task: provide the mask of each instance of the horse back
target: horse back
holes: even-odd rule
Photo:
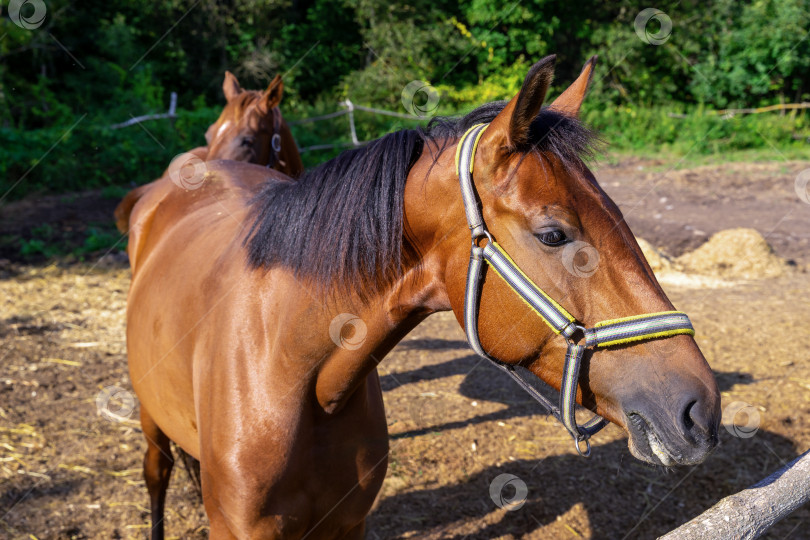
[[[197,218],[202,220],[202,226],[212,225],[227,204],[229,213],[239,212],[265,183],[275,181],[291,181],[288,177],[276,171],[259,166],[241,162],[219,160],[205,163],[207,172],[197,189],[186,189],[173,182],[167,170],[159,179],[135,189],[128,193],[115,211],[118,229],[129,233],[128,252],[131,266],[134,273],[139,264],[154,245],[167,240],[164,231],[192,213],[200,212]],[[156,223],[161,225],[155,230]],[[211,210],[215,206],[220,208]]]
[[[130,252],[133,273],[127,308],[127,338],[130,373],[133,385],[142,403],[162,430],[192,455],[197,455],[196,418],[193,382],[196,356],[201,350],[213,354],[222,345],[224,328],[231,305],[222,299],[251,296],[253,273],[245,271],[246,260],[242,241],[250,226],[250,201],[266,182],[289,181],[281,174],[263,167],[240,162],[214,161],[207,164],[206,178],[198,189],[186,191],[164,177],[150,184],[133,208],[129,223],[138,224],[131,229]]]

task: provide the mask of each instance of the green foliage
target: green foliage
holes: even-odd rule
[[[161,175],[175,155],[191,148],[205,144],[204,135],[206,128],[216,119],[219,110],[212,108],[189,112],[180,110],[174,126],[169,120],[159,120],[116,130],[107,128],[113,119],[102,116],[80,118],[73,129],[61,126],[22,131],[14,129],[0,129],[0,193],[4,193],[19,182],[10,195],[51,191],[66,191],[135,183],[145,183]]]
[[[732,0],[722,0],[715,5],[714,20],[734,20],[732,25],[719,25],[706,44],[708,50],[693,67],[702,75],[693,79],[690,84],[693,94],[700,100],[716,103],[720,106],[730,105],[743,105],[776,95],[791,100],[802,100],[810,90],[808,73],[810,69],[810,3],[800,0],[762,0],[741,4]]]
[[[391,2],[384,0],[349,0],[361,22],[361,33],[365,48],[364,53],[366,57],[365,68],[347,75],[341,88],[342,94],[356,101],[373,103],[390,108],[401,110],[400,98],[403,88],[412,80],[423,80],[436,84],[444,79],[445,74],[452,71],[468,46],[453,24],[454,16],[459,11],[456,2],[441,0],[413,0],[409,2]]]
[[[710,155],[764,148],[789,155],[799,155],[806,150],[810,139],[810,111],[784,115],[742,115],[729,118],[707,112],[704,107],[675,105],[637,108],[633,107],[586,103],[583,108],[583,120],[600,134],[610,152],[627,152],[677,154],[697,158]],[[325,140],[333,143],[350,143],[348,118],[343,116],[327,121],[293,126],[293,132],[301,147],[322,144]],[[425,124],[427,119],[406,120],[381,116],[355,111],[355,121],[359,140],[367,140],[401,128],[409,128]],[[444,100],[450,102],[452,97],[457,108],[441,111],[450,114],[462,114],[480,103],[473,93],[460,92],[452,95],[443,95]],[[337,154],[338,150],[315,150],[303,155],[306,166],[312,166]],[[296,114],[303,118],[316,116],[335,110],[327,102],[310,108],[299,107]],[[491,92],[492,99],[511,94],[494,85],[483,84],[484,91]]]
[[[558,53],[557,79],[551,95],[559,93],[592,54],[601,55],[585,114],[615,148],[633,150],[658,147],[697,154],[755,148],[797,149],[807,144],[807,113],[781,116],[774,114],[724,119],[704,112],[713,109],[810,100],[810,0],[669,0],[655,4],[673,20],[672,35],[657,47],[640,39],[634,27],[637,14],[650,5],[640,0],[522,0],[409,0],[253,0],[86,1],[48,0],[46,22],[38,29],[24,30],[4,16],[0,20],[0,131],[0,193],[15,198],[26,194],[144,183],[160,175],[174,155],[204,143],[203,134],[222,107],[221,85],[224,69],[235,72],[245,88],[263,88],[275,73],[285,74],[284,112],[288,118],[301,118],[334,111],[339,99],[404,112],[400,94],[409,81],[425,80],[440,93],[439,113],[465,112],[478,104],[515,95],[530,64],[549,53]],[[300,146],[349,141],[347,117],[327,122],[295,127]],[[356,113],[359,138],[373,138],[397,127],[416,125],[420,122]],[[139,115],[166,111],[170,93],[178,92],[179,118],[174,122],[159,120],[114,131],[109,126]],[[304,157],[309,166],[335,152],[313,152]],[[45,249],[32,239],[28,250]],[[673,118],[667,113],[685,113],[688,118]]]
[[[64,232],[56,231],[49,223],[33,228],[27,238],[18,238],[13,241],[23,259],[30,260],[70,256],[83,260],[85,255],[118,250],[126,250],[126,244],[116,230],[105,226],[91,226],[84,233],[84,240],[69,238]],[[7,243],[12,243],[11,238],[0,238],[0,244]]]
[[[290,95],[308,100],[314,100],[321,94],[339,84],[345,75],[364,67],[364,50],[358,22],[352,9],[342,1],[317,0],[303,13],[294,14],[294,20],[289,24],[285,25],[277,44],[284,58],[285,79],[288,89],[285,101],[287,105],[290,101]]]
[[[442,101],[446,103],[452,103],[454,107],[464,110],[469,110],[483,103],[499,100],[507,100],[514,96],[520,89],[530,65],[522,55],[514,62],[496,73],[479,81],[478,84],[457,88],[451,85],[442,84],[436,87],[441,94]]]
[[[31,238],[27,239],[21,239],[19,242],[20,253],[26,257],[30,257],[40,255],[50,258],[60,254],[60,251],[57,245],[53,243],[55,232],[49,224],[45,224],[34,228],[31,232]]]
[[[675,153],[683,155],[705,155],[767,147],[785,151],[807,148],[807,139],[810,135],[807,113],[786,116],[770,115],[745,115],[728,118],[714,114],[708,114],[703,108],[697,107],[680,110],[684,117],[673,117],[673,109],[669,107],[647,107],[643,108],[623,107],[584,107],[583,119],[597,130],[608,143],[611,150],[640,150],[651,149],[665,153]]]
[[[112,232],[92,227],[88,229],[84,244],[77,254],[82,253],[89,253],[101,251],[106,251],[120,244],[120,235]]]
[[[123,186],[117,185],[111,185],[103,188],[101,194],[105,199],[109,199],[118,201],[122,199],[130,190],[129,188]]]

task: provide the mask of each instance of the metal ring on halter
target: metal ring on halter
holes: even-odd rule
[[[473,247],[478,247],[477,243],[482,237],[486,237],[490,243],[494,243],[494,239],[488,231],[484,229],[479,233],[472,237],[472,243]]]
[[[276,133],[272,136],[271,141],[271,146],[273,150],[277,153],[281,151],[281,139],[280,134]]]
[[[589,438],[589,436],[585,435],[580,435],[580,437],[574,439],[575,446],[579,455],[586,458],[590,456],[591,452],[591,448]],[[580,445],[584,441],[586,445],[586,450],[583,452]]]
[[[561,332],[561,334],[564,338],[568,344],[573,345],[576,343],[571,337],[575,334],[577,330],[581,332],[583,336],[585,336],[586,328],[582,325],[575,323],[577,322],[571,321]],[[570,334],[566,334],[566,329],[572,325],[575,330]]]

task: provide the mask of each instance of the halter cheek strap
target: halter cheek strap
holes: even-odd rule
[[[681,312],[673,311],[633,316],[600,322],[589,328],[580,325],[573,316],[532,281],[509,256],[486,229],[478,202],[472,176],[475,151],[486,124],[479,124],[469,129],[459,141],[456,154],[456,164],[467,221],[472,235],[472,245],[465,292],[464,311],[465,332],[470,345],[477,354],[488,359],[515,380],[522,388],[551,412],[567,429],[574,439],[578,453],[586,457],[590,454],[589,438],[608,424],[607,420],[597,415],[585,424],[576,424],[575,411],[577,386],[582,358],[586,348],[607,347],[643,340],[664,338],[681,334],[694,335],[694,330],[687,315]],[[478,318],[484,262],[557,334],[565,338],[567,345],[558,407],[543,395],[510,364],[502,362],[488,354],[481,345],[478,334]],[[572,337],[579,332],[584,336],[584,345],[578,345]],[[483,247],[478,244],[487,239]]]
[[[271,138],[271,149],[270,158],[267,167],[272,168],[278,163],[283,166],[287,164],[280,159],[281,145],[281,123],[282,119],[280,110],[277,106],[272,109],[273,117],[273,134]]]

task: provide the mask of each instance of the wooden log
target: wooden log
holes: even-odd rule
[[[740,492],[725,498],[702,514],[658,539],[660,540],[713,540],[718,538],[747,540],[757,538],[779,521],[810,500],[810,449],[796,459],[758,483]]]

